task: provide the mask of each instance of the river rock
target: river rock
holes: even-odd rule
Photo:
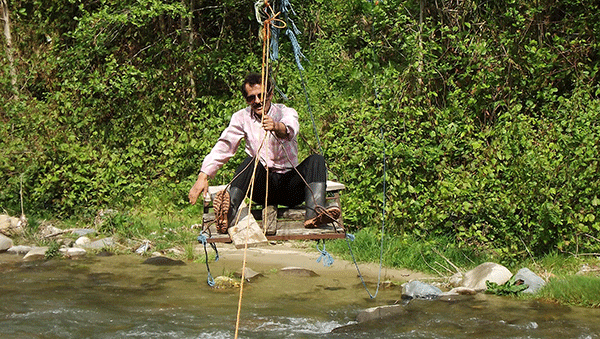
[[[155,256],[157,257],[152,257],[145,260],[142,264],[145,264],[159,266],[176,266],[185,265],[185,263],[181,260],[175,260],[167,257],[161,256]]]
[[[435,299],[439,297],[442,293],[440,289],[436,287],[422,282],[417,280],[413,280],[403,285],[402,297],[408,299]]]
[[[27,221],[23,215],[21,218],[12,217],[7,215],[0,215],[0,233],[9,236],[15,236],[22,235],[24,231],[24,227]]]
[[[399,305],[389,305],[373,307],[362,311],[358,314],[356,320],[358,323],[362,323],[373,320],[377,320],[394,316],[402,315],[408,313],[404,306],[397,304]]]
[[[478,292],[473,289],[465,287],[456,287],[447,292],[443,293],[443,295],[473,295],[478,294],[476,293]]]
[[[48,249],[48,247],[33,247],[23,258],[24,261],[30,261],[41,260],[45,259],[45,254]]]
[[[463,277],[464,279],[464,274],[460,272],[457,272],[449,278],[449,284],[453,287],[460,287],[462,283]]]
[[[76,247],[71,247],[73,248],[67,248],[67,250],[63,253],[65,257],[72,258],[77,258],[85,256],[87,253],[85,249]]]
[[[81,236],[75,241],[75,245],[80,246],[85,246],[91,244],[91,239],[86,236]]]
[[[17,245],[19,246],[14,246],[8,249],[7,252],[8,253],[17,255],[24,255],[28,253],[32,248],[31,246],[21,245]]]
[[[318,274],[311,270],[299,267],[285,267],[280,270],[280,274],[292,276],[311,277],[318,276]]]
[[[12,239],[9,238],[2,234],[0,234],[0,252],[2,252],[6,251],[12,247],[13,247],[13,243]]]
[[[111,247],[115,245],[115,243],[112,237],[108,237],[106,238],[105,238],[94,241],[87,245],[83,246],[82,247],[90,249],[102,249],[107,247]]]
[[[515,281],[520,280],[518,279],[522,280],[528,287],[523,293],[536,293],[547,283],[543,279],[527,268],[521,268],[515,275]]]
[[[246,267],[244,271],[244,276],[245,280],[249,282],[255,278],[262,276],[262,274],[257,272],[252,269],[248,267]],[[237,272],[235,275],[236,277],[241,279],[241,273]]]
[[[50,224],[46,224],[48,225],[43,225],[39,228],[41,228],[41,235],[46,238],[54,237],[63,234],[65,231]]]
[[[486,262],[465,273],[462,281],[461,286],[473,289],[476,291],[483,291],[487,289],[486,285],[486,281],[494,282],[499,285],[503,285],[505,283],[512,277],[512,273],[505,267],[499,264],[490,262]]]

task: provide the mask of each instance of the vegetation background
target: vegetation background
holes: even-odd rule
[[[554,253],[588,254],[600,252],[599,176],[600,132],[599,68],[600,10],[598,3],[580,0],[533,1],[417,0],[345,1],[293,0],[287,27],[300,29],[296,34],[303,56],[299,70],[288,31],[280,31],[278,60],[271,62],[280,93],[276,100],[298,109],[302,122],[302,156],[322,147],[332,177],[347,185],[343,197],[344,219],[353,231],[361,230],[376,240],[381,223],[394,241],[425,243],[442,239],[445,247],[473,253],[491,253],[507,263]],[[137,211],[154,215],[164,224],[199,219],[200,208],[188,206],[187,194],[198,173],[202,161],[233,114],[245,104],[237,88],[249,71],[260,71],[262,47],[253,1],[247,0],[117,0],[57,0],[1,1],[3,28],[0,73],[0,208],[12,215],[21,214],[21,198],[30,220],[59,219],[89,224],[101,209],[116,208],[125,215]],[[237,157],[222,169],[212,184],[227,183],[241,157]],[[146,228],[141,221],[131,227]]]

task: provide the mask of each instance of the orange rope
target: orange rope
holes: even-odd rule
[[[263,103],[263,114],[261,117],[261,124],[264,123],[265,108],[264,104],[267,97],[267,92],[269,61],[269,49],[271,34],[271,26],[278,28],[285,28],[285,22],[276,17],[281,13],[274,13],[272,8],[267,0],[265,0],[264,10],[267,17],[263,24],[263,47],[262,56],[261,79],[262,83],[261,100]],[[245,271],[247,259],[247,255],[249,232],[249,225],[250,219],[248,219],[248,226],[246,229],[246,235],[244,247],[244,251],[240,287],[240,293],[238,303],[238,307],[236,319],[236,325],[234,339],[238,338],[244,282],[245,280]],[[268,135],[266,130],[265,135],[257,152],[254,165],[252,178],[246,196],[246,198],[249,192],[252,198],[255,182],[255,176],[260,156],[260,152]],[[266,166],[267,173],[266,180],[265,209],[267,205],[269,181],[268,178],[268,162]],[[252,203],[252,199],[250,198],[248,209],[251,212]],[[239,212],[236,217],[236,225],[239,220]],[[268,149],[266,149],[267,160],[268,158]],[[266,229],[266,219],[264,226]],[[279,23],[279,26],[274,23]]]

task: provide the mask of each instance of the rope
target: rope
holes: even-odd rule
[[[208,274],[207,279],[207,283],[210,287],[214,287],[215,286],[215,282],[211,274],[209,265],[208,261],[207,244],[207,237],[203,234],[202,233],[197,237],[198,242],[202,243],[204,247],[205,257],[205,262],[207,269]],[[215,244],[211,242],[211,247],[213,248],[216,253],[216,255],[215,262],[219,260],[219,257],[217,248]]]
[[[271,29],[271,25],[278,27],[273,23],[281,20],[276,18],[280,13],[275,14],[272,9],[267,0],[264,0],[263,12],[267,15],[263,25],[264,33],[261,78],[263,86],[261,95],[263,104],[263,113],[261,117],[261,124],[264,122],[265,108],[264,104],[267,97],[268,57],[268,50],[267,46],[269,43]],[[248,217],[248,226],[246,229],[246,237],[244,243],[244,248],[243,261],[240,285],[240,293],[238,303],[238,308],[236,318],[236,325],[234,338],[238,339],[243,292],[245,277],[249,233],[248,231],[250,220]],[[268,135],[266,130],[265,134],[258,150],[255,158],[252,178],[246,194],[248,198],[248,191],[250,191],[250,197],[252,197],[255,183],[255,176],[259,161],[260,152]],[[268,195],[268,174],[267,176],[267,184],[265,198],[265,208]],[[252,198],[249,202],[248,210],[251,211],[252,203]],[[236,218],[239,219],[239,212]],[[259,8],[255,4],[255,9]],[[268,158],[268,150],[266,150],[267,156]]]
[[[361,273],[351,248],[350,241],[354,241],[355,237],[348,234],[346,238],[347,244],[355,266],[364,287],[371,299],[374,299],[377,295],[379,291],[381,280],[384,244],[385,228],[386,191],[386,145],[383,130],[383,124],[380,124],[380,137],[382,141],[383,149],[383,173],[382,212],[382,220],[381,233],[380,248],[379,269],[377,286],[375,294],[371,294],[367,286]],[[381,112],[381,107],[379,103],[379,94],[377,90],[377,86],[375,76],[373,76],[376,107]],[[374,26],[372,23],[372,35],[374,35]],[[373,46],[373,58],[375,58],[375,51]],[[373,4],[372,0],[369,1]]]
[[[322,259],[323,261],[323,265],[326,267],[330,267],[334,262],[334,260],[332,256],[326,251],[325,246],[325,241],[322,241],[323,245],[322,249],[319,248],[319,242],[322,240],[317,240],[316,247],[317,249],[321,254],[317,260],[316,261],[318,264]]]

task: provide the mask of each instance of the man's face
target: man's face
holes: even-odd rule
[[[271,102],[272,97],[272,93],[266,95],[265,101],[261,99],[262,94],[262,85],[258,84],[253,85],[245,84],[246,96],[246,101],[248,105],[250,105],[252,112],[261,117],[264,112],[268,112]]]

